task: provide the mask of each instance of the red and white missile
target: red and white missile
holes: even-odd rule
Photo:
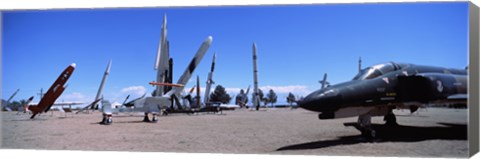
[[[57,79],[44,95],[43,97],[38,104],[39,105],[33,106],[29,106],[29,108],[28,108],[32,113],[33,115],[29,118],[33,119],[37,114],[48,111],[54,103],[57,98],[61,95],[66,88],[66,83],[72,74],[77,64],[73,63],[67,67],[60,75]]]

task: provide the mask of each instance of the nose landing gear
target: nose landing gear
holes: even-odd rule
[[[154,123],[158,122],[158,118],[156,113],[151,113],[152,115],[152,120],[149,119],[148,114],[150,113],[145,113],[145,115],[143,121],[144,122],[149,122]]]
[[[367,113],[367,114],[360,115],[357,121],[358,127],[359,125],[359,130],[361,131],[362,135],[363,136],[368,138],[371,139],[375,138],[377,136],[376,132],[371,126],[371,115]]]

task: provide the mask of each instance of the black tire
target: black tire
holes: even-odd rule
[[[372,129],[368,128],[366,128],[360,132],[363,134],[361,135],[368,139],[375,139],[377,136],[376,131]]]

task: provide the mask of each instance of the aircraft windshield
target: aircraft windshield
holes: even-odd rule
[[[371,67],[366,68],[360,71],[353,79],[353,80],[357,80],[372,79],[382,75],[389,72],[394,71],[397,69],[397,65],[396,67],[393,63],[387,63],[385,64],[381,64],[375,65]]]

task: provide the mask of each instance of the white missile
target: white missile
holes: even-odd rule
[[[212,84],[214,84],[214,82],[212,78],[214,70],[216,55],[216,53],[214,53],[211,67],[211,71],[209,72],[208,77],[206,84],[207,84],[205,90],[204,103],[206,104],[207,102],[208,104],[210,91]]]
[[[98,101],[101,97],[104,86],[110,71],[112,60],[110,60],[108,64],[103,77],[97,93],[94,101],[95,101],[99,102]],[[94,109],[98,109],[98,104],[94,103],[93,103],[91,108]]]
[[[166,76],[167,76],[166,72],[170,70],[168,70],[168,65],[169,55],[168,48],[167,27],[167,18],[166,14],[164,15],[163,24],[161,30],[161,35],[156,58],[155,62],[154,69],[157,70],[157,78],[156,82],[165,82]],[[156,86],[156,93],[154,93],[158,96],[160,96],[163,94],[164,86]]]

